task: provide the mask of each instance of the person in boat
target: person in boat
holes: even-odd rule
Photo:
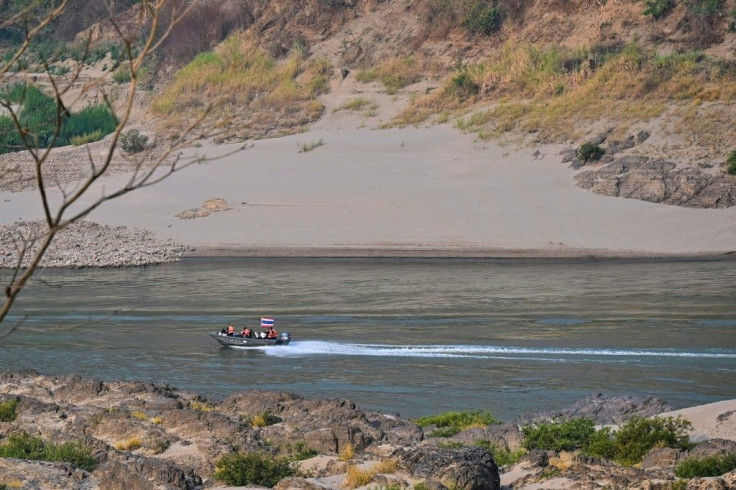
[[[235,335],[235,327],[231,325],[228,325],[227,330],[226,332],[227,336],[231,336]]]
[[[277,333],[274,327],[270,326],[272,327],[269,327],[266,336],[266,338],[271,339],[276,339],[278,334]]]
[[[245,327],[242,332],[242,336],[245,338],[251,338],[252,336],[252,331],[247,327]]]

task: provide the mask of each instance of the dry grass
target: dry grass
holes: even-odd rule
[[[492,108],[474,113],[458,121],[458,127],[488,137],[516,130],[535,133],[540,140],[547,141],[576,136],[575,129],[602,120],[625,124],[650,121],[664,114],[668,106],[681,101],[732,103],[736,98],[736,65],[695,53],[660,55],[631,44],[616,52],[583,50],[563,50],[555,47],[543,49],[533,45],[508,43],[484,62],[467,68],[447,78],[440,89],[431,94],[414,99],[393,123],[398,125],[417,124],[436,116],[438,121],[448,120],[448,114],[458,114],[479,103],[492,103]]]
[[[256,117],[265,117],[270,121],[278,121],[281,116],[302,111],[311,116],[321,114],[323,107],[315,100],[316,96],[329,90],[329,82],[332,72],[332,64],[325,58],[306,59],[298,53],[285,60],[275,60],[256,46],[254,42],[241,34],[230,36],[214,51],[200,54],[194,60],[177,72],[174,80],[152,104],[153,111],[159,115],[167,117],[169,124],[182,125],[196,115],[201,114],[210,103],[214,105],[212,117],[223,127],[227,126],[234,108]]]
[[[214,411],[216,407],[212,404],[205,401],[194,400],[190,402],[190,409],[197,411],[204,412],[210,412]]]
[[[164,422],[163,421],[162,417],[158,416],[151,418],[150,421],[152,423],[155,425],[160,425]]]
[[[353,445],[348,443],[340,450],[339,455],[339,461],[350,461],[355,455],[355,449]]]
[[[428,76],[436,75],[445,71],[443,67],[436,62],[428,59],[422,56],[408,56],[391,58],[372,68],[358,71],[355,76],[359,82],[367,83],[378,80],[384,85],[387,93],[392,94],[405,87],[419,81]]]
[[[365,114],[369,114],[373,113],[378,109],[378,105],[371,100],[363,97],[356,97],[345,101],[338,107],[332,111],[335,112],[342,110],[347,110],[359,112],[363,112]]]
[[[395,473],[398,469],[398,464],[396,460],[388,458],[382,461],[373,467],[372,470],[377,474],[391,474]]]
[[[392,459],[386,459],[374,465],[368,469],[363,469],[356,466],[349,466],[343,486],[347,488],[352,489],[367,485],[379,474],[394,474],[398,469],[398,463]]]
[[[132,411],[130,415],[134,418],[135,418],[139,420],[147,421],[148,420],[148,416],[145,412],[136,410]]]
[[[345,488],[352,489],[367,485],[372,481],[376,474],[374,471],[362,469],[356,466],[349,466],[343,485]]]
[[[126,440],[116,443],[114,447],[119,450],[124,451],[130,451],[141,448],[143,445],[142,440],[138,437],[132,437]]]

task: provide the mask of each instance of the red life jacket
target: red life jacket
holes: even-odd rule
[[[234,334],[235,332],[235,328],[233,326],[229,325],[227,329],[227,334]]]

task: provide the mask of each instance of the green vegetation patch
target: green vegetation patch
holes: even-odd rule
[[[598,161],[605,154],[605,150],[600,145],[588,142],[581,145],[576,154],[586,162],[591,161]]]
[[[425,427],[433,424],[438,429],[428,434],[428,437],[451,437],[464,430],[473,427],[485,427],[499,422],[494,418],[490,411],[484,410],[475,410],[477,411],[447,412],[436,415],[421,417],[415,421],[420,426]]]
[[[31,436],[25,433],[17,435],[10,435],[4,443],[0,444],[0,457],[57,462],[66,462],[88,471],[93,471],[97,465],[97,461],[92,456],[92,449],[84,444],[71,442],[70,443],[56,444],[44,441],[40,438]]]
[[[546,422],[523,427],[524,439],[524,446],[527,450],[536,449],[560,451],[564,450],[569,451],[587,447],[596,432],[594,424],[592,420],[583,418],[575,418],[557,422]]]
[[[687,431],[692,428],[692,423],[680,417],[654,418],[633,417],[617,431],[606,428],[596,431],[592,420],[579,418],[562,421],[536,424],[524,427],[524,447],[528,449],[557,450],[580,450],[586,455],[612,460],[628,466],[640,463],[646,454],[655,447],[667,447],[684,450],[692,448]]]
[[[4,91],[0,92],[0,100],[19,106],[18,121],[25,130],[25,134],[21,134],[11,117],[6,115],[0,116],[0,153],[23,150],[27,145],[33,148],[44,147],[49,145],[62,146],[72,144],[72,140],[88,142],[97,140],[114,131],[117,125],[117,120],[107,105],[99,104],[88,107],[76,113],[70,113],[52,97],[45,94],[33,84],[16,83]]]
[[[250,485],[259,485],[267,487],[273,487],[282,479],[289,476],[293,476],[295,472],[291,467],[289,460],[282,458],[277,458],[267,454],[255,452],[225,454],[216,464],[215,478],[229,485],[239,486]]]
[[[727,159],[726,163],[727,167],[727,171],[729,174],[736,175],[736,150],[733,150]]]
[[[650,450],[656,447],[667,447],[684,450],[690,449],[692,445],[689,439],[688,430],[692,429],[692,424],[687,420],[681,417],[675,418],[671,417],[663,418],[659,417],[647,418],[637,416],[632,418],[617,431],[612,431],[607,428],[598,431],[584,450],[589,455],[613,460],[621,464],[628,465],[638,464]]]
[[[687,458],[677,465],[675,469],[675,475],[680,478],[709,477],[716,477],[730,472],[736,469],[736,452],[723,455],[701,458]]]
[[[474,444],[485,449],[492,454],[497,465],[500,466],[512,465],[518,463],[522,456],[527,452],[523,449],[520,449],[512,451],[507,445],[500,445],[494,442],[484,439],[479,439]]]
[[[500,7],[483,1],[479,1],[471,5],[462,24],[469,31],[473,34],[478,34],[489,35],[501,27],[502,19],[502,13]]]
[[[644,0],[644,6],[643,15],[650,15],[653,19],[658,20],[667,16],[675,6],[675,0]]]
[[[0,403],[0,422],[10,422],[14,420],[17,416],[16,409],[18,404],[17,400],[8,400]]]

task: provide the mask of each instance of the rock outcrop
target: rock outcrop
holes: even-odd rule
[[[467,490],[500,490],[500,480],[498,468],[491,454],[479,447],[451,448],[443,448],[426,445],[400,452],[398,456],[400,461],[410,472],[413,476],[425,479],[450,483],[456,488],[463,488]]]
[[[576,185],[601,195],[637,199],[651,202],[701,208],[723,208],[736,205],[736,176],[706,168],[694,167],[682,167],[670,161],[650,158],[643,156],[623,156],[597,168],[580,172],[575,177]]]

